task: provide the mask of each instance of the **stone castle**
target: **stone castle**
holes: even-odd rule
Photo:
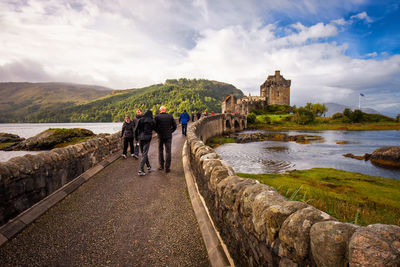
[[[274,75],[270,75],[267,79],[260,87],[260,96],[245,96],[239,99],[238,99],[232,94],[222,98],[222,113],[234,113],[246,115],[253,110],[258,109],[264,109],[266,106],[275,104],[284,105],[290,105],[290,89],[291,81],[284,79],[279,70],[277,70]]]

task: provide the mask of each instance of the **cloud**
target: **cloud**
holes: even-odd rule
[[[344,16],[364,3],[360,0],[349,1],[345,0],[324,2],[313,0],[291,1],[244,1],[239,0],[221,1],[194,0],[183,4],[181,0],[127,1],[56,0],[40,1],[27,0],[14,3],[0,1],[0,42],[2,46],[0,53],[0,81],[53,81],[95,84],[116,88],[126,88],[139,87],[161,82],[168,78],[207,78],[231,83],[248,93],[259,94],[259,85],[278,68],[286,79],[292,79],[292,103],[300,105],[308,101],[319,102],[339,102],[347,104],[356,98],[360,90],[371,95],[370,104],[380,107],[398,90],[400,59],[398,55],[387,55],[378,60],[375,52],[359,60],[346,55],[349,43],[334,43],[334,39],[352,23],[357,20],[373,23],[367,12],[361,12],[345,20]],[[283,18],[294,18],[294,22],[283,24]],[[384,97],[379,97],[380,90],[385,90]]]
[[[377,57],[378,56],[377,52],[371,52],[373,53],[369,53],[364,56],[368,57]]]
[[[50,79],[50,76],[46,72],[42,64],[29,60],[23,61],[17,61],[10,63],[5,64],[0,66],[0,82],[8,82],[12,81],[16,82],[35,81],[46,81]]]
[[[355,19],[364,20],[368,23],[370,23],[374,21],[369,17],[365,11],[360,13],[359,13],[350,17],[350,19],[355,20]]]

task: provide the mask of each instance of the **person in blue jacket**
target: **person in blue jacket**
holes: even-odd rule
[[[187,113],[185,109],[184,112],[180,115],[179,122],[181,123],[182,127],[182,134],[186,136],[187,132],[187,125],[190,119],[190,117],[188,113]]]

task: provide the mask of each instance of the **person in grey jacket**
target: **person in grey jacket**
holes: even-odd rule
[[[125,115],[125,120],[122,126],[121,137],[122,139],[123,137],[123,152],[122,157],[127,158],[126,155],[127,153],[128,143],[130,147],[131,156],[134,156],[134,147],[133,143],[135,130],[135,122],[131,120],[129,115]]]
[[[151,172],[151,167],[150,163],[148,159],[148,154],[152,137],[152,132],[154,129],[155,124],[153,118],[152,112],[149,109],[144,115],[143,117],[139,119],[137,129],[140,148],[142,154],[142,158],[140,164],[140,168],[137,175],[141,176],[145,175],[144,167],[145,163],[147,166],[147,170]]]

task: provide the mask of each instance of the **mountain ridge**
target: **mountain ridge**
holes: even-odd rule
[[[328,108],[328,111],[325,113],[327,117],[331,117],[333,114],[338,113],[342,113],[344,109],[349,108],[354,111],[356,109],[358,109],[358,107],[353,106],[349,106],[336,103],[332,102],[331,102],[324,103],[327,108]],[[381,114],[381,113],[371,108],[361,108],[361,111],[365,112],[363,113],[376,114]]]
[[[243,95],[243,92],[232,85],[227,83],[202,79],[167,79],[165,83],[152,85],[141,88],[122,89],[104,91],[98,90],[95,92],[102,94],[97,97],[87,97],[83,99],[77,99],[77,95],[65,102],[53,101],[50,103],[46,103],[51,96],[47,94],[47,99],[43,87],[39,98],[32,105],[31,101],[16,101],[14,95],[14,104],[11,99],[0,99],[0,111],[2,112],[7,109],[6,105],[8,100],[11,104],[8,108],[9,112],[8,116],[1,117],[0,122],[97,122],[122,121],[125,114],[134,115],[137,108],[145,109],[151,109],[155,115],[160,105],[164,105],[168,107],[168,112],[176,116],[185,109],[189,112],[195,110],[220,112],[222,97],[232,93],[239,97]],[[86,88],[86,86],[57,83],[51,83],[51,86],[60,85],[66,90],[66,87],[74,87]],[[11,106],[16,107],[16,112],[11,112]],[[95,90],[89,86],[88,89],[92,94]],[[48,104],[41,107],[42,103]],[[37,87],[41,84],[33,84]],[[34,112],[29,112],[35,108]]]

